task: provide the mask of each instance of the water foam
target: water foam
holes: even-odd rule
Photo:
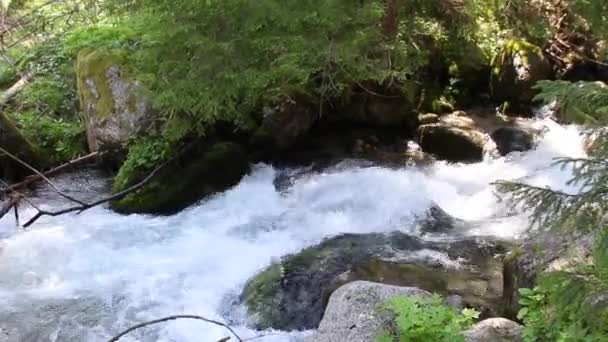
[[[12,218],[7,217],[0,221],[0,233],[5,236],[0,245],[0,339],[7,335],[7,341],[105,341],[114,333],[136,322],[179,313],[193,313],[220,320],[229,320],[243,338],[258,334],[246,327],[242,310],[233,311],[226,303],[236,297],[247,279],[274,260],[329,237],[344,233],[387,232],[397,230],[414,233],[414,219],[435,202],[454,217],[482,222],[470,234],[516,237],[525,231],[527,223],[526,215],[509,213],[497,200],[491,183],[500,179],[520,179],[536,185],[547,185],[566,190],[564,183],[570,176],[569,171],[547,166],[557,156],[584,157],[580,134],[576,127],[561,127],[549,120],[536,122],[548,130],[535,150],[468,165],[438,163],[426,169],[391,169],[379,167],[341,166],[319,173],[310,173],[293,180],[290,186],[280,191],[272,184],[279,170],[260,164],[236,187],[171,217],[156,217],[141,215],[121,216],[102,208],[95,208],[79,216],[71,215],[43,219],[28,231],[14,231]],[[124,341],[211,341],[227,336],[227,331],[195,321],[176,321],[129,335]],[[301,335],[276,332],[261,341],[295,341]],[[51,208],[59,203],[47,202]]]

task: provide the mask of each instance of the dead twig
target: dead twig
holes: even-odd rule
[[[133,326],[127,329],[115,336],[111,338],[108,342],[115,342],[126,335],[138,329],[148,326],[164,322],[169,321],[180,319],[191,319],[203,321],[212,324],[220,326],[226,329],[240,342],[244,341],[231,327],[221,322],[205,318],[201,316],[195,315],[175,315],[141,323]],[[224,338],[219,341],[228,341],[230,338]]]
[[[89,154],[75,159],[61,165],[43,173],[47,178],[57,174],[65,170],[70,168],[84,163],[96,158],[100,157],[107,152],[94,152]],[[22,188],[26,187],[34,183],[43,179],[39,174],[35,174],[27,177],[22,181],[18,183],[8,186],[0,191],[13,191]]]
[[[0,146],[0,151],[7,156],[36,174],[43,180],[52,187],[53,190],[62,197],[63,197],[75,203],[82,205],[86,205],[85,203],[65,193],[58,189],[52,181],[42,173],[35,168],[30,165]]]
[[[23,225],[24,229],[30,226],[43,216],[51,216],[53,217],[72,212],[78,212],[78,214],[101,204],[122,198],[144,186],[161,170],[170,163],[174,161],[177,156],[161,164],[150,173],[142,180],[136,184],[124,190],[112,195],[91,203],[83,203],[80,205],[71,207],[56,211],[38,210],[37,214],[35,215]]]

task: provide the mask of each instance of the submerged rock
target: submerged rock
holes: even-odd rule
[[[501,50],[494,58],[492,62],[491,83],[491,90],[493,99],[502,102],[510,102],[513,104],[530,104],[535,96],[536,92],[533,87],[538,81],[551,78],[553,73],[550,63],[544,56],[541,48],[525,41],[521,40],[511,40],[505,44]]]
[[[318,332],[303,341],[308,342],[366,342],[373,341],[381,333],[382,329],[392,323],[393,315],[384,310],[378,310],[378,307],[393,298],[400,296],[430,296],[429,292],[414,287],[401,287],[363,281],[355,281],[340,287],[331,295],[327,307],[319,326]]]
[[[227,142],[213,144],[210,148],[201,148],[168,165],[150,181],[140,189],[128,195],[123,199],[111,202],[111,208],[118,212],[127,214],[136,213],[145,213],[168,214],[176,212],[213,193],[223,191],[232,186],[236,185],[249,170],[249,165],[246,153],[238,144]],[[115,187],[115,193],[124,189]]]
[[[99,50],[83,50],[78,55],[76,65],[76,72],[79,98],[86,127],[88,145],[91,151],[110,149],[123,146],[130,139],[137,136],[148,128],[155,119],[148,102],[140,93],[141,87],[139,82],[129,77],[125,71],[125,57],[119,52],[114,52]]]
[[[492,318],[481,321],[463,333],[465,337],[466,342],[519,342],[523,341],[523,327],[517,323],[504,318]]]
[[[316,328],[320,321],[327,301],[332,292],[345,283],[358,280],[363,280],[401,286],[411,286],[445,295],[461,295],[466,304],[487,311],[494,307],[494,302],[502,296],[502,261],[495,256],[505,252],[504,247],[495,242],[474,239],[448,242],[426,242],[400,232],[388,234],[346,234],[325,240],[319,245],[307,248],[296,254],[287,256],[248,281],[241,295],[241,299],[248,307],[248,311],[257,328],[272,328],[284,330],[299,330]]]

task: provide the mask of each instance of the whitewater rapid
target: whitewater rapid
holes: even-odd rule
[[[80,215],[69,215],[42,219],[28,230],[16,229],[13,216],[0,220],[0,341],[104,341],[125,328],[138,322],[175,314],[196,314],[230,323],[244,339],[261,333],[246,328],[245,308],[233,305],[247,279],[278,258],[342,233],[388,232],[396,230],[416,234],[414,220],[435,203],[455,217],[482,222],[467,234],[516,238],[525,232],[528,222],[525,214],[509,212],[505,204],[498,201],[491,183],[501,179],[522,179],[531,184],[569,190],[565,183],[572,173],[549,165],[555,157],[581,157],[585,155],[579,129],[571,126],[559,126],[548,119],[534,123],[547,131],[535,150],[502,158],[487,158],[481,163],[465,165],[439,162],[426,169],[405,168],[393,169],[345,163],[321,172],[299,170],[278,170],[266,165],[259,165],[234,188],[170,217],[157,217],[141,215],[121,216],[103,208],[95,208]],[[223,328],[196,321],[179,320],[134,332],[120,341],[146,341],[213,342],[230,335]],[[78,174],[59,177],[56,181],[61,187],[79,190],[73,195],[92,196],[101,189],[107,189],[108,179],[97,175]],[[307,333],[263,332],[270,335],[258,341],[296,341]],[[34,200],[47,208],[59,207],[63,203],[42,190]],[[287,185],[278,187],[276,178],[288,179]],[[26,218],[35,212],[31,209],[24,209],[21,217]]]

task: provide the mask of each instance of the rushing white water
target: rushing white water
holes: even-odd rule
[[[296,179],[285,189],[278,191],[272,182],[280,171],[260,164],[236,187],[171,217],[121,216],[103,208],[95,208],[78,216],[70,215],[42,219],[27,231],[15,230],[13,217],[5,217],[0,223],[0,295],[0,341],[105,341],[115,333],[137,322],[174,314],[189,313],[230,322],[242,337],[251,337],[259,333],[246,328],[244,311],[229,304],[239,293],[247,279],[277,258],[341,233],[387,232],[399,230],[413,233],[413,220],[435,203],[452,215],[463,219],[481,221],[469,234],[494,235],[509,238],[517,237],[526,230],[527,220],[524,215],[510,213],[498,202],[491,184],[494,180],[524,178],[526,182],[563,189],[570,172],[547,166],[558,156],[580,157],[584,155],[579,131],[574,127],[561,127],[545,119],[536,123],[549,129],[534,151],[467,165],[438,163],[425,170],[349,166],[345,165],[319,173],[308,173]],[[197,321],[179,320],[132,333],[120,341],[215,341],[229,335],[224,329]],[[275,332],[260,341],[297,341],[301,334]],[[81,187],[100,187],[100,180],[82,180]],[[39,202],[44,201],[47,207],[60,206],[42,194]],[[75,187],[72,180],[58,179],[59,184]],[[21,216],[31,215],[34,210],[28,209]]]

